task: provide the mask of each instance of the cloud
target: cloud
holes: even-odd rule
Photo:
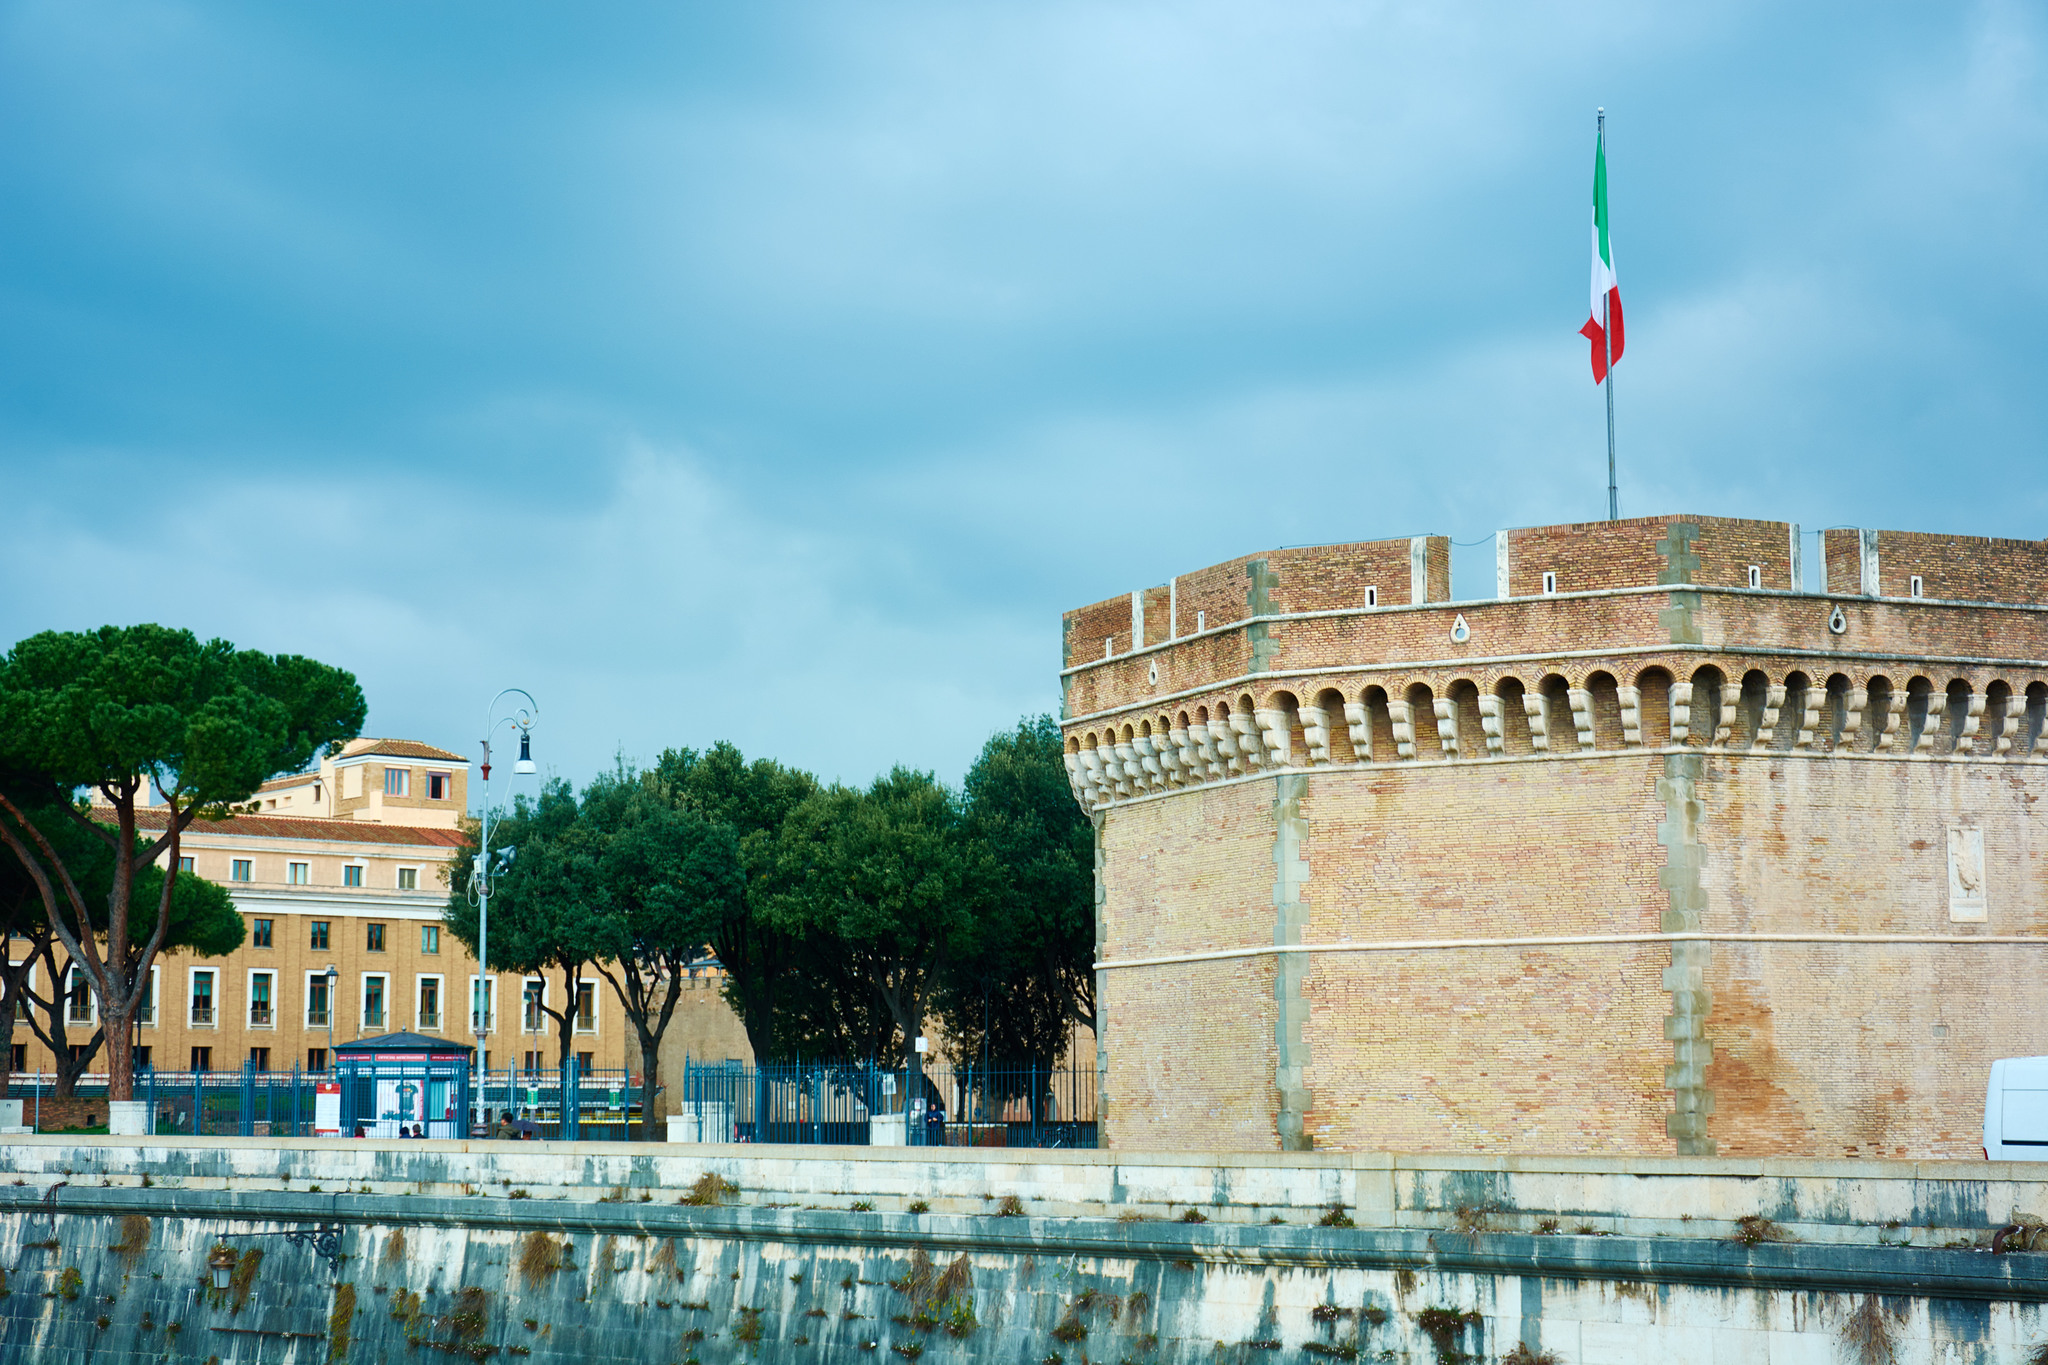
[[[547,708],[541,751],[570,775],[716,737],[855,781],[903,760],[957,777],[988,732],[1056,702],[1060,611],[1266,546],[1444,531],[1458,541],[1457,591],[1491,590],[1491,531],[1604,510],[1605,426],[1581,342],[1592,107],[1610,108],[1620,269],[1632,340],[1616,385],[1623,506],[2032,536],[2046,507],[2048,276],[2036,243],[2048,183],[2048,100],[2039,12],[2011,2],[1924,10],[1304,4],[802,5],[750,10],[618,6],[595,14],[367,4],[346,13],[167,4],[92,13],[30,0],[0,18],[0,121],[30,134],[1,143],[0,495],[1,635],[150,617],[355,667],[381,728],[460,745],[499,685],[528,685]]]

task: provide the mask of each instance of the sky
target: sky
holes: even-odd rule
[[[1431,533],[1453,537],[1455,595],[1491,595],[1494,530],[1605,514],[1605,414],[1584,343],[1595,107],[1607,108],[1613,237],[1629,338],[1615,381],[1622,514],[1689,513],[2037,538],[2048,506],[2048,12],[2036,5],[996,3],[272,5],[8,0],[0,20],[0,646],[38,631],[153,620],[350,668],[369,696],[369,730],[474,752],[492,695],[518,685],[540,701],[535,757],[565,778],[720,740],[853,784],[903,763],[957,782],[989,735],[1057,706],[1061,612],[1262,548]]]

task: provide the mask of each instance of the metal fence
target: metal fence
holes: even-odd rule
[[[419,1129],[430,1139],[495,1134],[500,1116],[509,1118],[518,1137],[621,1140],[638,1136],[641,1092],[626,1070],[582,1068],[573,1059],[567,1070],[494,1070],[480,1075],[464,1066],[426,1061],[351,1062],[344,1058],[330,1071],[138,1071],[133,1096],[146,1103],[159,1135],[258,1136],[338,1136],[397,1137]],[[42,1103],[57,1095],[54,1075],[16,1072],[8,1094],[22,1101],[24,1124],[43,1127]],[[101,1075],[82,1078],[73,1089],[75,1099],[105,1101],[107,1081]]]
[[[931,1064],[916,1072],[864,1062],[798,1062],[755,1067],[733,1062],[707,1064],[686,1058],[669,1137],[679,1141],[875,1145],[1093,1148],[1097,1135],[1096,1072],[1087,1069]]]

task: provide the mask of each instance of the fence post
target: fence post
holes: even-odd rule
[[[567,1140],[580,1140],[580,1059],[572,1055],[562,1073],[561,1086],[561,1121],[558,1128]]]

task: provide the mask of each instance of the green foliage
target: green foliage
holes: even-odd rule
[[[885,1006],[904,1044],[919,1035],[941,962],[968,943],[994,877],[986,852],[967,836],[957,800],[929,774],[898,768],[863,791],[835,787],[815,794],[790,811],[778,840],[776,890],[767,907],[767,918],[787,933],[808,941],[829,943],[853,976],[866,984]]]
[[[555,778],[544,785],[536,801],[519,796],[511,811],[493,824],[490,852],[517,851],[511,866],[491,880],[490,965],[496,970],[537,975],[551,969],[563,972],[563,988],[551,1007],[544,999],[540,1007],[557,1023],[559,1065],[566,1065],[572,1046],[577,981],[609,945],[604,906],[596,887],[597,840],[581,821],[579,804],[568,782]],[[478,946],[480,919],[478,902],[472,898],[473,863],[468,857],[450,864],[451,896],[443,917],[451,934],[474,954]],[[469,850],[474,853],[477,831],[472,825]]]
[[[150,929],[168,933],[171,924],[152,909],[147,928],[132,913],[140,871],[176,850],[179,834],[194,818],[225,815],[276,773],[299,770],[321,749],[334,747],[358,733],[367,708],[351,674],[297,656],[267,655],[155,625],[38,634],[16,644],[0,663],[0,833],[15,859],[43,876],[38,888],[50,927],[90,977],[103,1020],[121,1038],[160,944]],[[35,837],[42,824],[26,813],[29,806],[84,824],[66,804],[79,787],[95,788],[113,810],[113,875],[105,899],[87,899],[62,852]],[[138,806],[148,802],[153,785],[168,804],[164,831],[144,845],[133,844]],[[133,1074],[125,1045],[109,1056],[109,1099],[131,1098]],[[97,961],[80,944],[103,939]]]
[[[121,788],[149,775],[179,809],[214,810],[248,798],[270,776],[300,769],[322,749],[358,734],[367,706],[353,675],[300,657],[237,649],[222,639],[202,643],[189,631],[140,624],[85,632],[47,632],[19,642],[0,665],[0,734],[8,761],[48,776],[62,789],[92,785],[112,799]]]
[[[1093,828],[1073,797],[1064,764],[1062,737],[1052,717],[1042,715],[990,738],[967,775],[964,787],[965,834],[982,848],[995,874],[972,937],[945,964],[935,1002],[958,1061],[989,1059],[1046,1071],[1058,1065],[1067,1049],[1073,1023],[1094,1025]],[[1019,1095],[1029,1081],[1018,1078],[1007,1087]]]
[[[686,748],[664,751],[652,771],[661,791],[675,804],[731,827],[737,837],[746,890],[733,912],[713,926],[707,940],[724,970],[723,992],[745,1027],[756,1058],[789,1056],[790,1046],[778,1037],[777,1021],[783,1012],[784,993],[793,985],[812,981],[815,958],[797,964],[805,949],[800,939],[771,922],[763,911],[774,889],[779,833],[791,810],[818,790],[815,777],[762,758],[749,764],[737,747],[723,741],[702,752]]]

